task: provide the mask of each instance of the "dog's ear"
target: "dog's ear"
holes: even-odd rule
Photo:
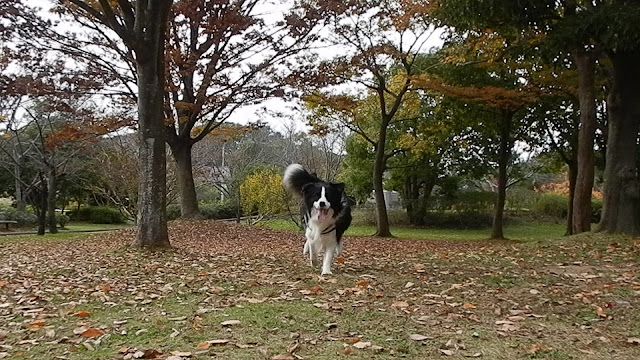
[[[343,183],[332,183],[331,185],[335,188],[340,192],[344,192],[345,186],[345,184]]]
[[[303,185],[301,189],[301,192],[304,196],[312,187],[313,183],[308,183],[304,185]]]

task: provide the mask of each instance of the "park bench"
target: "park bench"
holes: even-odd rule
[[[5,224],[7,230],[9,230],[9,225],[12,224],[17,224],[17,221],[9,220],[0,220],[0,224]]]

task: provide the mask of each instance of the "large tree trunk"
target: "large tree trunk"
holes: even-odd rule
[[[596,56],[591,52],[583,52],[576,53],[575,59],[577,66],[579,79],[578,92],[580,111],[580,120],[578,148],[577,176],[573,201],[572,226],[572,233],[577,234],[583,232],[590,231],[592,214],[591,207],[591,201],[594,178],[594,147],[595,131],[597,127],[596,116],[595,91],[595,66]]]
[[[506,200],[506,193],[508,177],[507,168],[510,159],[511,151],[511,124],[514,113],[506,112],[501,115],[499,132],[500,130],[500,145],[498,157],[498,186],[497,190],[498,194],[494,210],[494,214],[492,228],[491,239],[504,239],[503,227],[504,217],[504,208]]]
[[[140,145],[139,154],[139,163],[140,175],[137,223],[137,236],[132,245],[138,247],[169,247],[166,212],[166,137],[163,107],[164,83],[164,39],[167,13],[162,13],[167,1],[156,1],[148,3],[146,11],[150,14],[136,14],[144,30],[139,34],[144,40],[142,47],[136,53],[136,61],[138,92],[138,129]]]
[[[377,228],[375,236],[384,237],[391,237],[386,204],[384,196],[383,177],[386,164],[386,156],[385,152],[386,142],[386,136],[388,121],[382,120],[380,128],[380,132],[375,152],[375,157],[373,173],[373,184],[376,207],[376,212]]]
[[[573,206],[575,195],[575,190],[577,179],[577,167],[576,162],[572,162],[568,164],[569,172],[568,170],[569,192],[569,197],[568,208],[567,223],[565,235],[567,236],[573,234]]]
[[[42,178],[42,182],[40,185],[41,188],[40,197],[37,201],[41,202],[39,203],[38,221],[38,230],[37,235],[45,235],[47,219],[47,202],[48,198],[47,185]]]
[[[609,135],[607,145],[603,207],[599,230],[614,233],[622,233],[636,235],[640,234],[640,218],[639,185],[637,172],[638,126],[640,119],[640,58],[640,52],[627,53],[623,52],[609,54],[613,65],[614,81],[607,100],[609,115]]]
[[[182,218],[201,218],[200,212],[199,212],[192,167],[192,145],[189,143],[185,144],[178,142],[171,145],[172,154],[176,163],[176,173],[180,195],[181,215]]]
[[[55,208],[56,210],[56,186],[57,188],[56,179],[56,172],[54,168],[50,168],[48,172],[47,187],[47,219],[49,230],[49,232],[53,234],[58,232],[56,217]]]

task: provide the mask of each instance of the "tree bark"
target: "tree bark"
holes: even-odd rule
[[[180,195],[181,217],[184,218],[198,219],[202,217],[199,211],[195,185],[193,176],[192,163],[192,146],[188,139],[188,144],[182,143],[183,142],[170,143],[172,154],[176,163],[176,173]]]
[[[48,198],[47,185],[43,180],[41,184],[40,183],[41,189],[40,197],[38,200],[40,201],[38,217],[38,230],[37,235],[45,235],[46,226],[47,218],[47,202]]]
[[[640,116],[640,66],[640,52],[620,52],[609,54],[613,66],[614,78],[613,85],[607,99],[609,122],[609,131],[607,145],[603,206],[599,230],[611,233],[621,233],[635,235],[640,234],[640,219],[639,186],[637,171],[637,145]]]
[[[568,164],[569,172],[568,177],[569,175],[569,201],[568,206],[567,225],[566,229],[565,236],[572,235],[573,233],[573,206],[575,195],[575,190],[578,172],[577,174],[577,168],[576,161]]]
[[[16,207],[17,211],[23,212],[26,211],[26,202],[23,196],[21,178],[21,159],[19,158],[15,161],[18,162],[14,165],[15,181],[15,191]]]
[[[575,57],[578,73],[578,94],[580,110],[580,121],[578,147],[577,171],[572,210],[572,235],[591,230],[591,201],[594,178],[594,146],[595,132],[597,127],[596,116],[595,91],[595,67],[596,57],[594,53],[582,51],[577,53]]]
[[[137,35],[142,42],[136,50],[136,62],[138,93],[138,129],[140,145],[139,154],[140,177],[137,222],[137,236],[132,245],[138,247],[169,247],[166,211],[166,134],[164,121],[163,104],[165,67],[164,56],[164,47],[166,23],[169,8],[172,1],[159,1],[155,0],[148,3],[141,13],[137,13],[136,26],[139,30]]]
[[[504,239],[503,227],[504,217],[504,208],[506,200],[506,191],[508,178],[507,169],[511,154],[511,129],[513,113],[509,112],[504,112],[501,116],[499,128],[500,136],[500,145],[498,157],[498,194],[495,205],[491,236],[491,239]]]
[[[49,232],[53,234],[58,233],[55,209],[56,209],[56,172],[54,168],[50,168],[48,172],[47,187],[47,219],[49,230]]]
[[[392,237],[389,224],[388,217],[384,195],[383,178],[386,162],[386,153],[385,155],[387,128],[389,121],[386,119],[382,119],[380,126],[380,132],[375,151],[375,157],[372,181],[373,180],[374,195],[376,206],[376,212],[377,228],[375,236],[382,237]]]

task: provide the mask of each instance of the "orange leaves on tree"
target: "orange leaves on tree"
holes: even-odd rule
[[[420,75],[413,77],[413,82],[416,87],[421,88],[435,90],[450,96],[464,100],[479,103],[484,106],[501,110],[515,111],[525,105],[537,102],[542,92],[538,89],[531,86],[526,86],[516,89],[510,89],[494,86],[483,86],[479,87],[473,86],[457,86],[448,84],[443,80],[433,76],[427,75]]]

